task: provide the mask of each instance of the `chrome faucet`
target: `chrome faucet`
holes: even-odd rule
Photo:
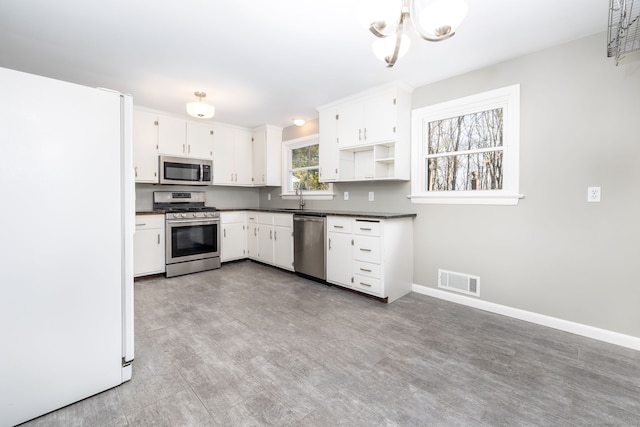
[[[299,183],[298,188],[297,186],[295,195],[299,195],[299,206],[300,210],[303,210],[305,203],[304,199],[303,198],[303,187],[302,183]]]

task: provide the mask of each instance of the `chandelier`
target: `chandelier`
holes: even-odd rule
[[[410,39],[405,33],[405,29],[410,21],[416,32],[422,39],[433,42],[446,40],[452,37],[466,15],[468,8],[467,3],[463,0],[437,0],[433,1],[425,0],[361,0],[358,7],[359,20],[377,39],[373,45],[374,54],[386,63],[388,68],[393,67],[398,59],[405,55],[410,45]]]

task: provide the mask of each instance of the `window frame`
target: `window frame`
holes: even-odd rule
[[[292,200],[297,199],[301,196],[295,194],[295,191],[290,191],[288,187],[289,179],[289,174],[292,169],[292,150],[321,143],[320,142],[318,133],[282,142],[282,183],[280,196],[284,200]],[[331,200],[334,198],[333,183],[324,183],[328,186],[328,190],[302,190],[304,200]],[[318,171],[320,167],[318,164]]]
[[[411,193],[410,198],[412,203],[431,204],[474,204],[497,205],[517,205],[519,200],[523,197],[519,192],[520,84],[497,89],[412,110],[412,164]],[[426,188],[427,178],[426,161],[428,153],[428,145],[423,138],[427,134],[426,126],[431,122],[480,112],[496,108],[503,108],[503,188],[498,190],[472,190],[430,191]]]

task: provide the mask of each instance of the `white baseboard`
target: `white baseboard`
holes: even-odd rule
[[[485,301],[463,295],[459,295],[438,289],[415,284],[411,287],[414,292],[483,310],[529,322],[579,335],[605,342],[640,351],[640,338],[569,321],[548,316],[511,307]]]

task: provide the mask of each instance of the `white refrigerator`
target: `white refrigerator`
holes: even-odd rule
[[[121,384],[131,378],[133,356],[133,279],[134,187],[131,134],[132,100],[130,96],[103,89],[96,89],[6,69],[0,68],[0,300],[0,426],[10,426],[26,421]]]

